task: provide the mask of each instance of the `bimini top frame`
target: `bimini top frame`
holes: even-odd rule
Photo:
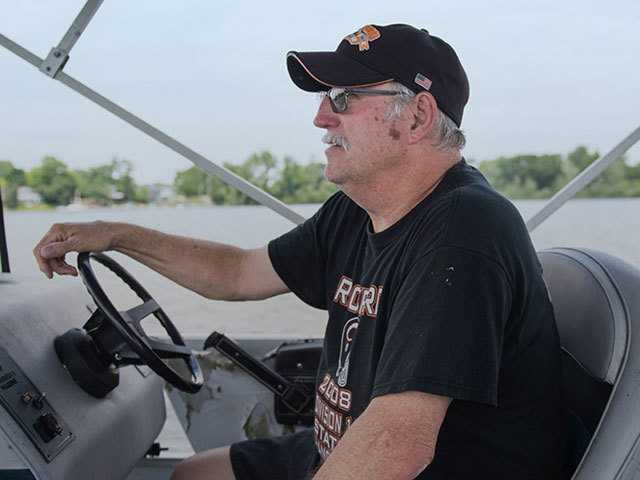
[[[88,0],[57,47],[53,48],[44,60],[4,36],[0,33],[0,44],[28,62],[50,77],[59,81],[174,151],[186,158],[209,174],[214,175],[227,184],[237,189],[246,195],[296,224],[302,223],[305,218],[280,201],[223,167],[218,165],[159,130],[63,72],[62,71],[69,58],[69,53],[104,0]],[[549,200],[543,207],[527,221],[527,228],[531,232],[545,220],[596,178],[610,165],[618,159],[640,139],[640,127],[638,127],[607,154],[592,164]]]
[[[2,193],[0,189],[0,271],[3,273],[9,273],[10,269],[6,237],[4,221],[4,214],[2,198]]]
[[[178,141],[83,84],[62,71],[69,57],[70,51],[102,3],[102,0],[88,0],[57,47],[53,47],[46,59],[42,59],[0,33],[0,44],[49,76],[57,80],[159,142],[186,158],[209,174],[215,175],[228,185],[232,186],[259,203],[271,209],[296,224],[302,223],[305,218],[274,197],[263,191],[227,169],[214,163]]]

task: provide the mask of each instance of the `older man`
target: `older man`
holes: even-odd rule
[[[212,299],[259,299],[291,291],[312,306],[329,310],[329,319],[317,385],[314,429],[286,437],[243,442],[196,455],[176,468],[173,479],[404,479],[552,479],[561,477],[564,437],[560,390],[558,336],[537,257],[519,213],[460,157],[465,137],[459,129],[468,95],[468,80],[454,50],[441,39],[408,25],[366,26],[342,40],[335,52],[289,52],[286,62],[292,79],[301,89],[325,93],[313,124],[325,131],[327,164],[325,176],[341,187],[310,220],[260,249],[248,251],[220,244],[167,235],[128,224],[55,224],[33,251],[44,273],[75,274],[75,269],[64,262],[65,252],[114,249],[129,255],[188,288]]]

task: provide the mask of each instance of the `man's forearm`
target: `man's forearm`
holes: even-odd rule
[[[399,432],[374,426],[365,426],[359,418],[347,432],[315,476],[313,480],[410,480],[414,478],[430,463],[432,456],[431,452],[424,445],[408,443],[405,432]]]
[[[449,398],[419,392],[409,391],[396,394],[390,394],[375,398],[346,432],[338,444],[315,476],[313,480],[411,480],[427,467],[434,457],[437,438],[439,430],[450,402]]]
[[[133,258],[173,281],[208,298],[223,300],[238,300],[238,286],[243,257],[245,250],[232,246],[214,242],[167,234],[151,229],[124,223],[112,223],[113,232],[112,249],[127,255]]]

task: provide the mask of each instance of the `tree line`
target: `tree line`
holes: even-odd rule
[[[105,164],[83,170],[72,170],[63,161],[48,155],[39,165],[28,171],[17,168],[8,160],[0,161],[0,187],[7,208],[19,208],[18,187],[27,186],[40,195],[43,203],[52,206],[66,205],[78,199],[87,204],[106,206],[121,203],[149,203],[151,186],[138,185],[132,176],[133,166],[130,161],[116,158]],[[565,156],[558,154],[509,156],[475,163],[497,190],[513,199],[547,198],[554,194],[599,157],[599,153],[580,146]],[[279,161],[267,150],[252,155],[241,164],[223,163],[229,170],[286,203],[321,203],[336,191],[336,187],[324,178],[324,165],[318,162],[302,164],[289,157]],[[176,173],[172,187],[179,201],[205,201],[220,205],[242,205],[255,204],[253,200],[194,166]],[[640,165],[629,165],[625,158],[621,158],[578,195],[584,197],[640,197]]]
[[[321,203],[338,189],[324,178],[324,164],[317,162],[302,164],[298,163],[289,157],[285,157],[281,163],[268,151],[253,154],[241,164],[224,163],[224,167],[275,197],[286,203],[294,204],[298,203]],[[235,189],[225,184],[216,177],[211,176],[194,166],[188,169],[178,172],[174,181],[174,188],[176,193],[187,198],[208,197],[212,203],[220,205],[244,205],[255,204],[255,201]]]
[[[72,170],[61,160],[52,156],[44,157],[40,164],[29,171],[17,168],[9,160],[0,160],[0,187],[5,204],[9,208],[20,208],[19,187],[28,187],[39,196],[43,204],[50,206],[64,206],[76,201],[95,206],[110,206],[115,204],[130,203],[147,204],[153,199],[152,191],[154,186],[137,184],[132,174],[133,166],[130,161],[116,158],[105,164],[82,170]],[[320,203],[336,191],[336,187],[325,179],[323,164],[316,162],[301,164],[286,156],[281,163],[267,150],[252,155],[241,164],[223,163],[227,169],[287,203]],[[255,204],[253,200],[194,166],[177,173],[171,186],[176,196],[175,201],[201,202],[205,201],[220,205]]]
[[[579,146],[566,156],[557,154],[537,155],[522,155],[507,157],[502,157],[492,160],[480,162],[478,167],[497,190],[512,199],[527,199],[546,198],[552,196],[578,174],[599,158],[599,152],[589,151],[585,146]],[[640,197],[640,164],[630,165],[624,156],[615,162],[593,182],[579,193],[577,197],[597,197],[601,198],[622,197]]]
[[[584,146],[579,146],[564,157],[559,154],[535,155],[519,155],[478,162],[472,161],[499,192],[512,199],[538,199],[551,197],[578,174],[600,157],[598,152],[590,151]],[[280,168],[272,155],[266,151],[252,156],[241,165],[225,164],[227,168],[286,203],[320,203],[337,190],[335,186],[327,181],[323,176],[324,167],[322,163],[299,164],[287,156]],[[214,204],[253,204],[252,200],[231,187],[227,186],[217,179],[209,176],[195,166],[177,173],[174,183],[176,192],[188,198],[208,196]],[[577,196],[581,197],[640,197],[640,164],[631,167],[624,156],[618,160]]]
[[[40,164],[29,171],[17,168],[9,161],[0,159],[0,186],[7,208],[19,208],[18,188],[29,187],[38,194],[45,205],[54,206],[62,206],[70,204],[74,200],[79,199],[89,204],[100,206],[107,206],[117,203],[135,202],[148,203],[149,195],[148,187],[137,185],[132,175],[133,167],[130,161],[114,158],[109,163],[84,170],[72,170],[62,161],[52,156],[45,156]]]

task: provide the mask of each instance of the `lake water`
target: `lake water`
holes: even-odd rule
[[[257,247],[291,228],[292,224],[262,207],[178,207],[170,208],[151,207],[145,208],[90,210],[75,212],[60,210],[44,212],[6,212],[5,218],[12,271],[21,276],[41,276],[30,252],[52,223],[103,220],[130,222],[172,233],[230,243],[243,247]],[[185,335],[204,336],[215,330],[236,334],[297,334],[304,337],[319,336],[323,334],[325,323],[325,312],[309,308],[290,294],[259,302],[221,302],[207,300],[171,282],[152,271],[121,255],[113,254],[154,296]],[[617,200],[575,200],[569,203],[536,230],[532,237],[537,249],[559,246],[576,246],[604,250],[640,266],[640,199]],[[168,419],[159,438],[161,445],[170,447],[169,456],[184,457],[191,455],[193,451],[169,402],[168,407]],[[132,297],[128,289],[106,272],[97,272],[105,288],[116,299]],[[526,219],[543,205],[543,201],[522,201],[515,203]],[[301,215],[310,216],[317,210],[318,205],[294,206]],[[56,277],[53,281],[71,284],[80,280],[70,277]],[[152,334],[163,333],[156,325],[145,324],[145,329]],[[131,304],[115,306],[128,308]],[[75,261],[75,256],[70,256],[69,261]]]
[[[79,211],[58,210],[43,212],[4,212],[12,272],[28,276],[41,275],[31,254],[32,249],[52,223],[101,220],[130,222],[172,233],[234,244],[243,247],[258,247],[291,228],[292,224],[263,207],[205,207],[188,206],[184,207],[165,207],[98,209]],[[204,335],[216,329],[225,332],[247,334],[265,333],[282,334],[297,333],[305,336],[322,335],[325,323],[325,313],[305,306],[292,295],[286,295],[264,301],[232,303],[207,300],[171,282],[152,271],[123,256],[114,254],[155,297],[183,332],[188,335]],[[582,199],[571,201],[534,232],[532,237],[537,249],[559,246],[587,247],[606,251],[640,267],[640,199]],[[524,218],[528,218],[543,205],[544,201],[517,201],[516,205]],[[105,278],[105,287],[110,291],[127,292],[115,279]],[[311,216],[319,205],[300,205],[293,208],[304,216]],[[78,282],[76,278],[67,277],[51,280],[61,282]]]

